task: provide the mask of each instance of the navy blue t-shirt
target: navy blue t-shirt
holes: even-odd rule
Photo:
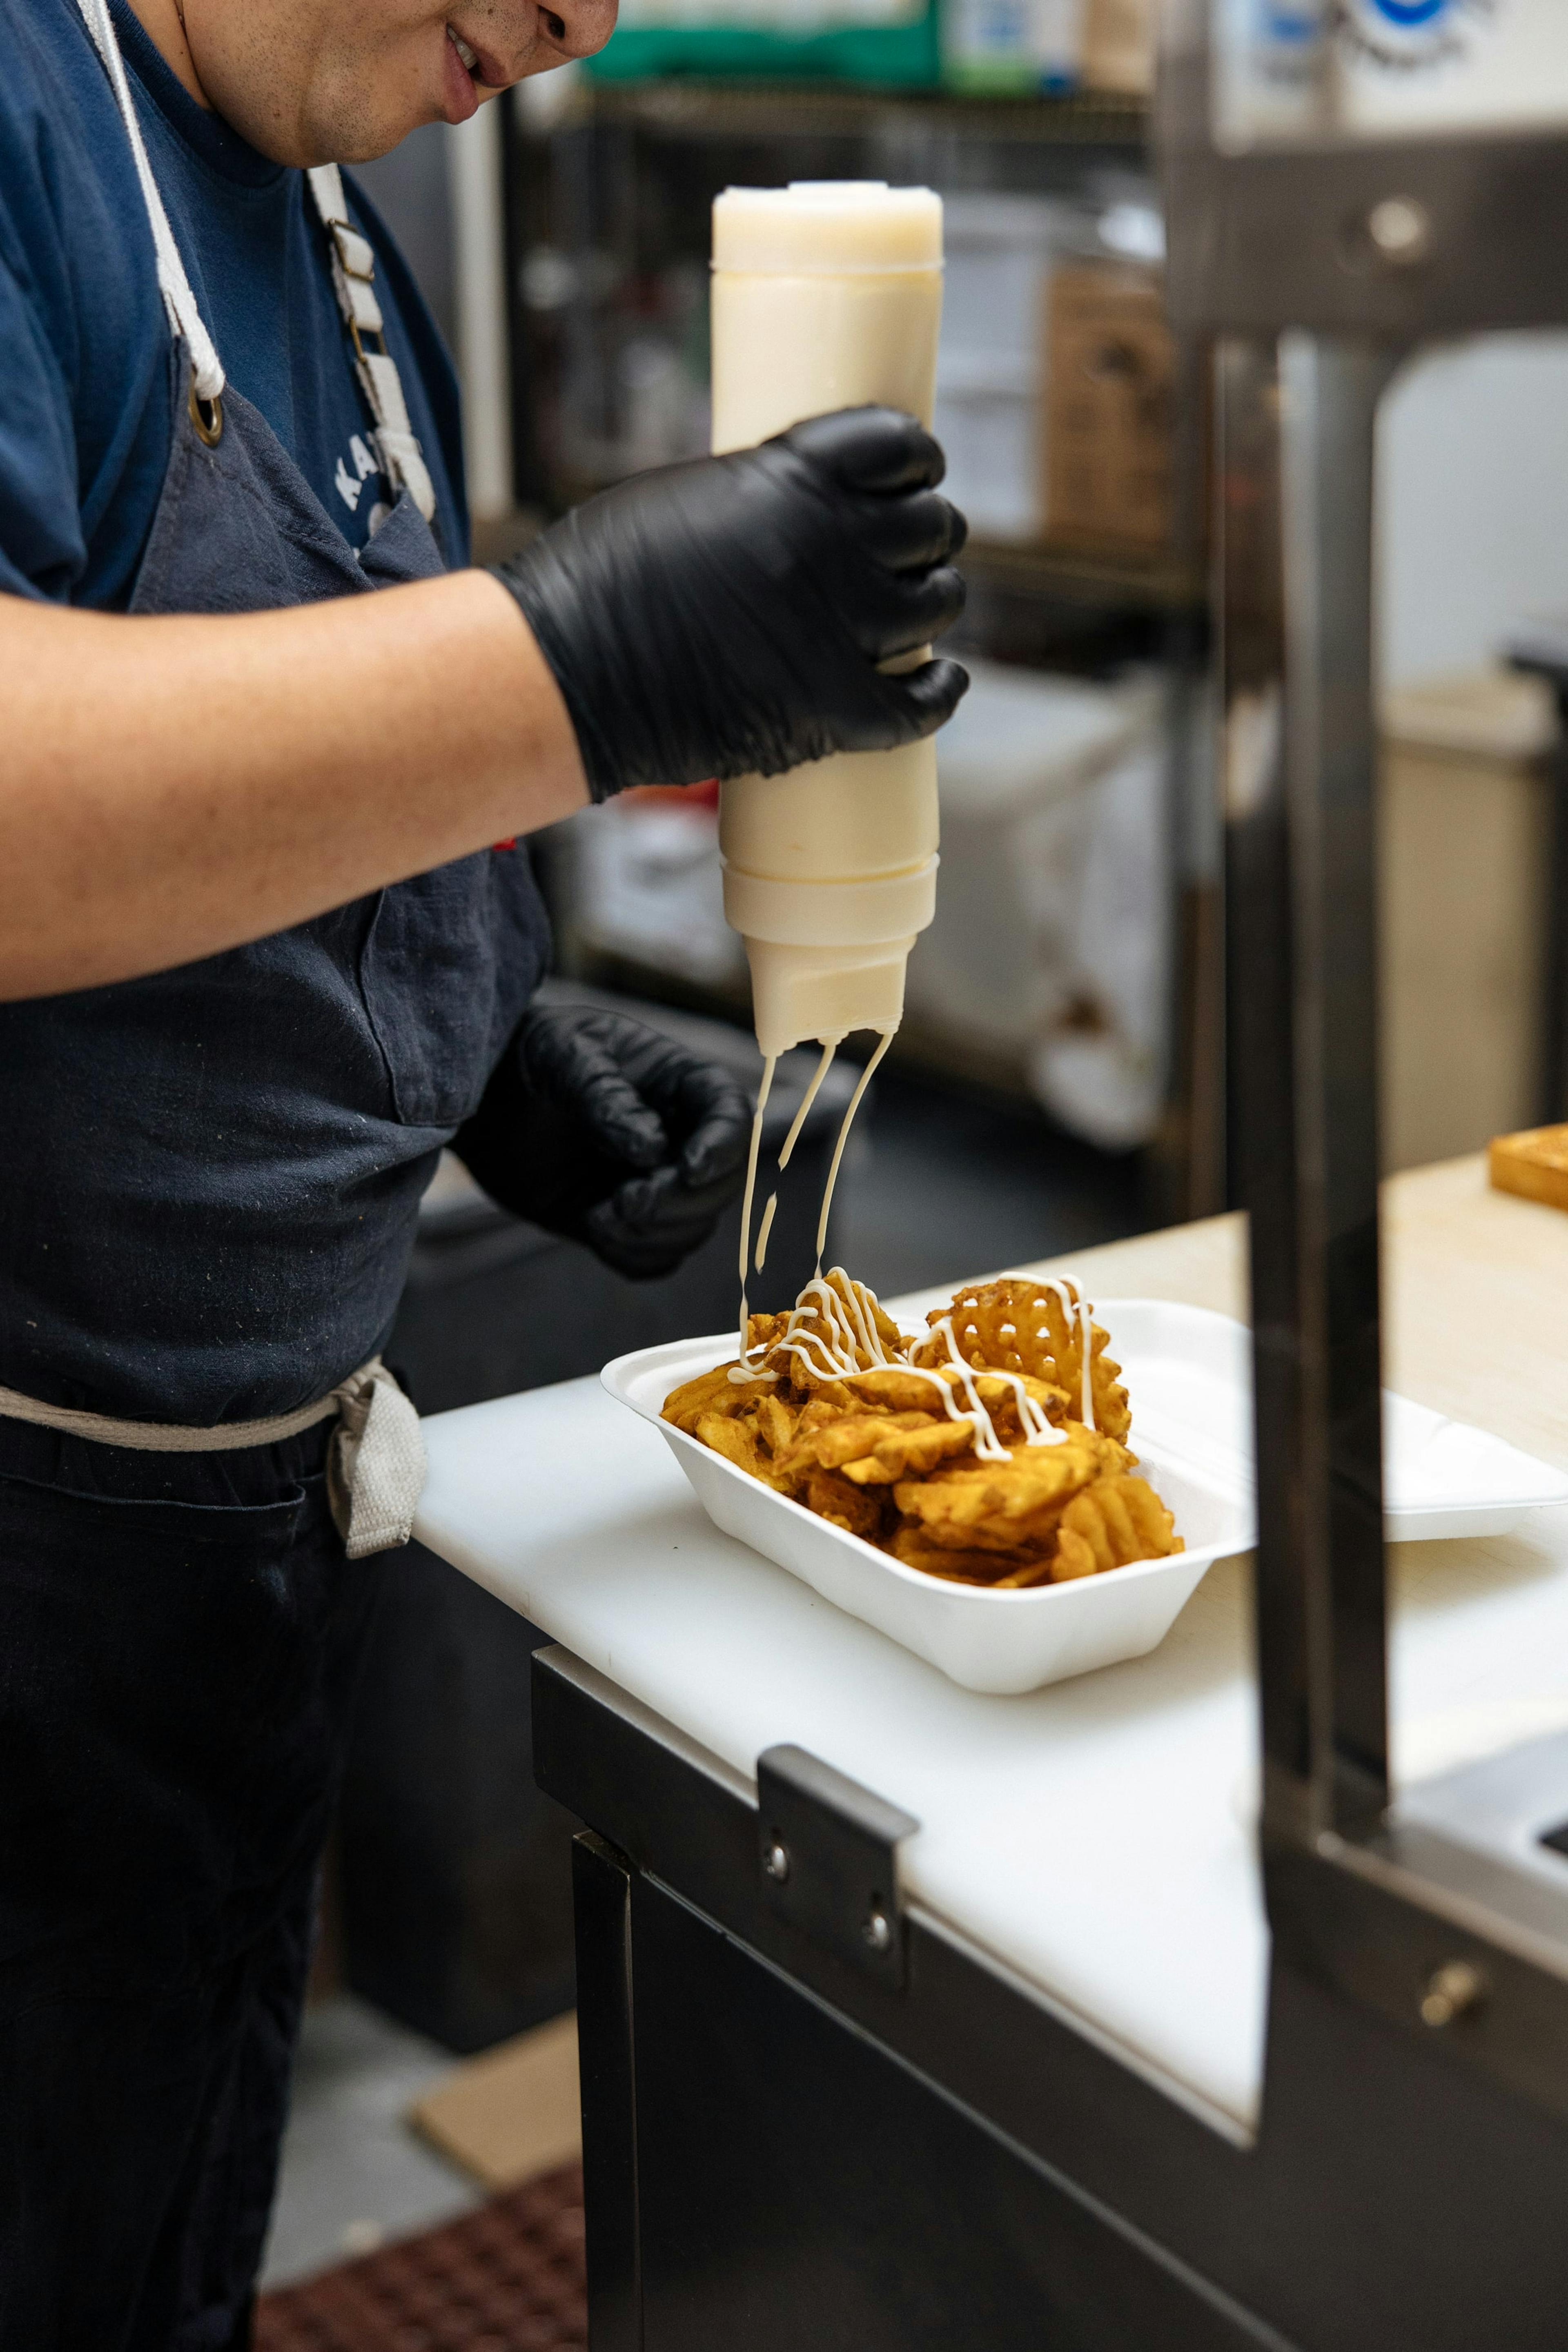
[[[106,73],[73,0],[0,0],[0,590],[110,610],[128,604],[160,496],[172,440],[170,331],[156,279],[153,244],[125,130]],[[143,138],[201,314],[233,386],[260,411],[352,545],[363,546],[384,481],[362,470],[370,421],[331,279],[326,241],[302,173],[268,161],[184,90],[122,0],[110,0]],[[380,216],[350,182],[350,210],[376,252],[376,289],[410,412],[437,494],[437,533],[449,564],[468,561],[457,383],[437,331]]]

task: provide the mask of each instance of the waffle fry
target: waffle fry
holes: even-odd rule
[[[934,1544],[917,1528],[900,1520],[885,1548],[904,1564],[944,1580],[984,1584],[995,1589],[1016,1588],[1029,1582],[1052,1580],[1051,1555],[1014,1555],[979,1550],[963,1550]]]
[[[711,1412],[700,1415],[692,1433],[700,1442],[735,1464],[741,1469],[770,1485],[776,1485],[755,1428],[741,1419]]]
[[[1100,1572],[1143,1559],[1163,1557],[1180,1547],[1173,1539],[1173,1517],[1145,1480],[1127,1475],[1102,1477],[1079,1494],[1064,1509],[1057,1541],[1058,1580]]]
[[[1106,1472],[1113,1477],[1133,1459],[1118,1443],[1071,1423],[1063,1443],[1048,1449],[1015,1448],[1003,1464],[968,1462],[946,1464],[924,1480],[905,1479],[894,1490],[900,1514],[917,1523],[933,1543],[957,1549],[1017,1551],[1047,1538],[1071,1499]]]
[[[1074,1580],[1183,1549],[1170,1514],[1145,1479],[1133,1475],[1128,1402],[1103,1332],[1072,1285],[1015,1276],[962,1290],[918,1338],[903,1335],[869,1291],[837,1269],[809,1285],[792,1314],[752,1316],[742,1358],[682,1385],[665,1402],[664,1417],[751,1475],[925,1575],[1006,1591]]]
[[[935,1309],[927,1317],[932,1334],[915,1353],[915,1362],[940,1366],[949,1359],[942,1322],[950,1322],[959,1353],[969,1365],[1029,1375],[1057,1388],[1073,1406],[1079,1420],[1090,1419],[1082,1410],[1084,1333],[1089,1336],[1091,1426],[1111,1437],[1125,1438],[1130,1425],[1129,1400],[1118,1379],[1121,1368],[1106,1355],[1107,1333],[1092,1322],[1073,1285],[1064,1281],[1043,1282],[1009,1275],[989,1284],[961,1289],[948,1308]]]
[[[887,1530],[888,1511],[885,1494],[865,1491],[839,1472],[830,1468],[816,1467],[809,1473],[799,1498],[813,1511],[857,1535],[877,1543]]]
[[[749,1411],[757,1401],[729,1381],[729,1366],[721,1366],[686,1383],[670,1394],[662,1409],[662,1417],[688,1433],[697,1436],[700,1421],[713,1415],[730,1417]]]

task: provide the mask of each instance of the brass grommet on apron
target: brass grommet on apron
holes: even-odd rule
[[[215,394],[211,399],[204,399],[197,392],[195,373],[193,367],[191,374],[188,399],[189,415],[198,436],[206,446],[216,446],[223,437],[224,416],[221,394]]]

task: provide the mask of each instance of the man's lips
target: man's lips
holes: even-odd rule
[[[479,102],[476,76],[465,60],[458,37],[448,25],[444,40],[444,79],[445,115],[451,123],[462,123],[470,119],[477,110]]]
[[[449,23],[447,29],[463,64],[478,85],[483,88],[500,89],[506,87],[516,76],[508,72],[500,59],[487,50],[476,47]]]

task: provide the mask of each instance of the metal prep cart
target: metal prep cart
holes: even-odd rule
[[[421,1536],[562,1645],[535,1662],[539,1777],[594,1828],[577,1848],[591,2285],[596,2346],[643,2342],[656,2352],[756,2344],[1162,2346],[1216,2342],[1445,2347],[1560,2344],[1554,2246],[1562,2170],[1542,2161],[1552,2133],[1466,2078],[1465,2023],[1426,2025],[1418,2006],[1454,1949],[1446,1933],[1390,1968],[1400,2014],[1373,2019],[1271,1952],[1256,1843],[1259,1748],[1247,1565],[1218,1565],[1149,1658],[1019,1699],[966,1693],[710,1526],[658,1437],[587,1380],[439,1417],[426,1425],[431,1465]],[[1568,1514],[1545,1514],[1512,1538],[1394,1549],[1391,1654],[1397,1780],[1410,1805],[1439,1801],[1466,1756],[1534,1734],[1541,1780],[1520,1814],[1536,1831],[1567,1818],[1568,1602]],[[1567,1465],[1557,1303],[1568,1284],[1568,1219],[1487,1190],[1484,1167],[1469,1160],[1398,1178],[1385,1190],[1394,1387]],[[759,1842],[757,1757],[780,1744],[802,1747],[920,1822],[899,1844],[903,1990],[860,1972],[861,1934],[880,1885],[847,1877],[841,1911],[805,1931],[773,1908]],[[1147,1236],[1057,1262],[1097,1298],[1167,1297],[1236,1315],[1246,1310],[1245,1232],[1234,1217]],[[1273,2334],[1220,2321],[1228,2301],[1270,2317]]]

